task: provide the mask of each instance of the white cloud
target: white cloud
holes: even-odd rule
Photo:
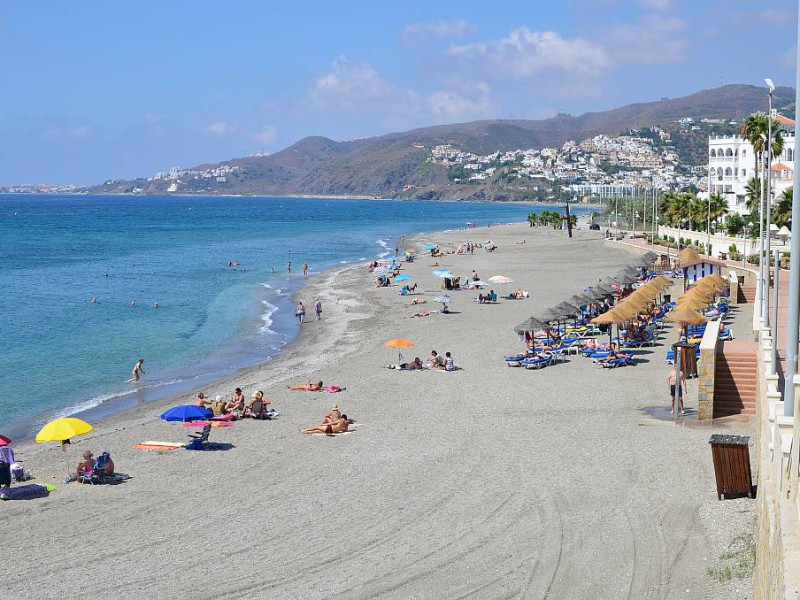
[[[651,16],[640,22],[635,22],[620,24],[610,28],[608,35],[608,46],[612,55],[623,61],[631,63],[650,64],[675,63],[684,61],[687,57],[689,44],[686,33],[688,27],[686,22],[680,19],[672,17],[659,17]]]
[[[346,109],[352,109],[363,103],[391,96],[396,91],[390,83],[381,78],[375,69],[366,61],[351,62],[345,57],[339,57],[333,61],[331,72],[318,76],[308,93],[308,102],[311,107],[317,110],[325,110],[334,106]]]
[[[743,10],[730,13],[729,17],[736,22],[744,24],[751,24],[758,22],[773,26],[793,26],[797,23],[796,14],[788,10],[775,8],[762,8],[764,9]]]
[[[203,132],[209,135],[216,136],[222,136],[231,131],[230,125],[224,121],[217,121],[203,127]]]
[[[438,90],[429,95],[426,99],[426,103],[431,113],[437,117],[445,117],[449,119],[459,119],[483,117],[491,116],[494,107],[491,99],[489,86],[483,82],[477,82],[467,87],[468,89],[462,92],[450,90]]]
[[[277,131],[275,127],[271,126],[267,126],[262,129],[258,132],[253,135],[253,139],[257,142],[265,146],[269,146],[274,143],[277,137]]]
[[[421,22],[408,24],[405,28],[404,38],[411,40],[429,37],[462,37],[474,31],[474,27],[462,19],[456,19],[447,21],[443,20],[425,23]]]
[[[639,0],[640,5],[646,8],[655,10],[666,11],[671,11],[674,7],[672,0]]]
[[[588,76],[596,75],[610,67],[610,62],[606,51],[595,43],[582,39],[567,39],[552,31],[532,31],[524,26],[511,31],[507,37],[497,40],[450,47],[447,52],[449,56],[469,62],[470,67],[488,75],[501,75],[518,79],[529,78],[541,72],[558,71],[573,75]]]

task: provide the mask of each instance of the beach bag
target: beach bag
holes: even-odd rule
[[[23,466],[19,463],[11,463],[11,473],[14,478],[17,482],[27,481],[32,477],[29,471],[25,470]]]

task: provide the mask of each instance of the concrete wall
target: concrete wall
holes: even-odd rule
[[[746,255],[758,254],[758,239],[744,239],[740,237],[734,237],[712,234],[710,237],[712,248],[712,258],[719,258],[719,253],[723,252],[727,254],[731,245],[735,245],[738,252],[742,253],[746,249]],[[680,229],[664,226],[659,226],[658,233],[661,237],[668,236],[676,239],[681,238],[687,239],[704,249],[708,241],[708,235],[704,232],[700,232]],[[777,247],[788,251],[789,245],[774,237],[771,240],[772,247]]]

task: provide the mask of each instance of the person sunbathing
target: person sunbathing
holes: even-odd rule
[[[339,409],[338,404],[334,404],[332,407],[331,412],[325,415],[322,425],[326,425],[331,424],[336,421],[342,417],[342,415]]]
[[[76,468],[76,477],[78,478],[85,475],[90,475],[94,468],[95,461],[93,457],[93,453],[91,451],[85,450],[82,455],[83,459],[78,464]]]
[[[244,414],[253,414],[253,407],[256,402],[261,401],[262,403],[262,411],[266,411],[267,406],[271,404],[270,400],[264,396],[263,392],[259,390],[254,393],[252,397],[251,401],[244,405]]]
[[[342,414],[340,417],[330,423],[315,426],[303,429],[301,429],[301,432],[307,434],[320,433],[324,433],[328,435],[332,435],[336,433],[342,433],[348,431],[348,420],[347,415]]]
[[[312,391],[321,391],[323,387],[323,383],[324,382],[320,381],[316,383],[310,382],[306,384],[298,384],[286,386],[291,390]]]
[[[433,350],[430,357],[428,359],[428,367],[433,369],[434,368],[444,367],[444,362],[445,364],[444,358],[439,355],[437,351]]]
[[[441,312],[438,310],[432,310],[430,311],[425,311],[417,313],[414,314],[406,318],[413,318],[426,317]]]
[[[195,405],[206,408],[211,408],[212,402],[209,398],[205,397],[203,393],[198,393],[196,398],[194,402]]]
[[[419,299],[415,299],[407,306],[412,306],[424,304],[428,301],[420,299]]]
[[[420,370],[424,368],[421,359],[417,357],[411,362],[404,363],[397,365],[391,364],[386,366],[386,368],[398,370]]]
[[[244,410],[244,396],[240,394],[235,394],[231,400],[227,402],[224,408],[224,412],[227,414],[231,414],[235,417],[241,416]],[[255,392],[253,396],[255,399],[260,392]]]

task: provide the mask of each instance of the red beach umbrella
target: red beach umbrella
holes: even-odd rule
[[[12,440],[4,435],[0,435],[0,447],[7,446],[11,444]]]

